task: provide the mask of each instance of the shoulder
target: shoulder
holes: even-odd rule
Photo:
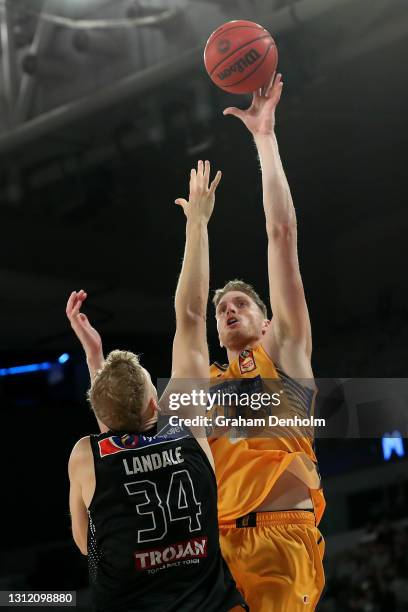
[[[90,440],[90,436],[85,436],[76,442],[71,452],[69,460],[68,467],[70,477],[74,476],[77,471],[89,461],[92,457],[92,452]]]
[[[71,452],[71,458],[72,456],[76,457],[85,454],[92,450],[91,449],[90,436],[86,436],[78,440],[74,446]]]
[[[284,371],[286,375],[294,379],[313,379],[313,372],[311,364],[311,358],[303,341],[299,341],[293,338],[288,337],[278,340],[273,334],[269,335],[266,334],[260,346],[264,354],[269,360],[276,370]]]
[[[258,347],[274,364],[281,363],[283,355],[290,354],[305,353],[305,347],[303,341],[294,338],[284,331],[283,326],[279,326],[274,318],[271,323],[260,344]]]
[[[312,346],[310,329],[308,334],[304,335],[299,335],[293,334],[288,323],[280,320],[274,316],[262,340],[261,344],[266,352],[275,361],[279,361],[281,354],[286,352],[304,354],[311,361]]]

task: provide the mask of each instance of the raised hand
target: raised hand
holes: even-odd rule
[[[268,135],[273,133],[275,125],[275,110],[280,100],[283,84],[281,79],[282,75],[274,73],[270,82],[267,86],[253,93],[253,98],[251,106],[248,109],[244,110],[233,107],[226,108],[223,112],[224,115],[232,115],[240,119],[251,133],[255,136],[258,135]]]
[[[190,190],[188,201],[182,198],[175,199],[175,203],[182,206],[185,214],[188,219],[199,219],[208,222],[211,216],[214,206],[216,189],[221,179],[221,173],[219,170],[213,180],[209,185],[210,175],[210,162],[199,160],[197,166],[197,170],[191,169],[189,190]]]
[[[91,372],[91,377],[103,364],[104,360],[102,342],[101,336],[97,331],[90,323],[86,315],[80,311],[83,303],[87,297],[87,293],[81,289],[79,292],[73,291],[68,300],[66,307],[66,313],[71,325],[81,344],[86,354],[89,368]]]

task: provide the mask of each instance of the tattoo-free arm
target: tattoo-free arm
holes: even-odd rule
[[[263,202],[268,240],[268,266],[270,301],[274,319],[274,332],[281,343],[287,339],[302,345],[310,358],[312,347],[310,321],[299,267],[297,247],[297,228],[296,215],[289,187],[281,161],[275,134],[255,135],[255,141],[259,155],[262,170]]]
[[[69,504],[70,509],[73,539],[82,554],[87,555],[88,513],[82,496],[81,477],[81,471],[84,469],[82,464],[85,452],[84,445],[89,439],[83,438],[75,446],[72,452],[69,460],[68,469],[70,483]]]
[[[272,333],[280,344],[288,339],[303,347],[310,359],[312,346],[310,322],[299,267],[297,249],[297,235],[296,216],[290,191],[280,157],[275,132],[275,111],[280,99],[283,85],[280,74],[273,76],[268,86],[254,93],[251,106],[245,110],[232,107],[225,109],[224,114],[234,116],[240,119],[251,133],[256,143],[262,170],[263,201],[268,239],[268,263],[270,298],[271,306],[274,317],[273,324],[265,335],[264,342],[272,341]]]
[[[74,331],[84,350],[90,375],[91,381],[92,382],[98,370],[102,368],[104,363],[104,356],[101,336],[95,328],[90,323],[86,315],[80,311],[83,303],[87,297],[87,293],[81,289],[79,292],[73,291],[68,299],[66,307],[66,314]],[[109,429],[95,416],[101,432],[105,432]]]
[[[189,200],[179,199],[175,201],[182,206],[187,219],[185,249],[181,273],[178,282],[175,299],[176,325],[176,331],[173,345],[172,378],[193,378],[208,377],[208,349],[206,335],[206,316],[209,288],[209,251],[207,226],[214,206],[216,188],[221,178],[220,171],[209,186],[210,164],[199,161],[196,170],[191,170]]]

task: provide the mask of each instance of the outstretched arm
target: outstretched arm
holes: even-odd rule
[[[83,303],[87,297],[87,293],[81,289],[79,292],[73,291],[70,296],[67,302],[66,311],[67,316],[75,333],[79,340],[86,354],[86,358],[91,380],[93,380],[97,371],[102,368],[104,361],[104,357],[101,337],[95,328],[93,328],[85,314],[80,311]],[[105,432],[109,429],[95,416],[101,432]]]
[[[175,297],[176,325],[176,332],[173,345],[172,378],[208,378],[208,349],[206,335],[206,316],[209,288],[209,254],[207,225],[213,210],[215,198],[215,191],[221,178],[221,172],[217,172],[216,176],[209,186],[210,163],[199,161],[196,169],[191,170],[190,181],[190,192],[188,201],[181,198],[177,199],[176,203],[182,206],[186,217],[186,237],[184,257]]]
[[[104,365],[104,357],[101,337],[95,328],[93,328],[85,314],[81,312],[82,306],[87,297],[87,293],[81,289],[79,292],[73,291],[68,300],[66,308],[66,313],[71,325],[85,352],[91,379],[92,381],[97,371]]]
[[[273,324],[264,338],[267,345],[272,333],[280,345],[289,340],[302,348],[310,360],[312,346],[310,321],[299,268],[297,249],[297,231],[296,216],[290,191],[280,157],[275,132],[275,109],[280,99],[283,83],[279,74],[273,77],[268,87],[254,93],[252,104],[248,110],[229,108],[224,111],[225,115],[231,114],[241,119],[253,136],[258,152],[262,171],[263,201],[268,239],[268,262],[270,301],[274,319]]]
[[[221,178],[219,170],[210,186],[210,163],[198,161],[197,170],[193,169],[190,176],[190,192],[188,201],[181,198],[175,202],[182,206],[186,217],[186,237],[184,257],[175,297],[176,331],[173,344],[172,378],[165,395],[175,392],[191,393],[198,382],[199,391],[203,391],[203,382],[209,378],[209,358],[206,334],[206,316],[209,288],[209,254],[207,225],[213,210],[215,198],[215,191]],[[190,429],[205,453],[210,463],[214,467],[212,455],[203,427]],[[165,410],[167,404],[165,399]]]

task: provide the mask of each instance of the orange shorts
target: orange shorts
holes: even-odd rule
[[[324,586],[324,574],[322,562],[324,550],[324,541],[315,523],[315,518],[313,512],[292,510],[292,511],[251,513],[234,523],[220,524],[220,542],[223,555],[239,588],[248,604],[251,612],[309,612],[315,610]]]

